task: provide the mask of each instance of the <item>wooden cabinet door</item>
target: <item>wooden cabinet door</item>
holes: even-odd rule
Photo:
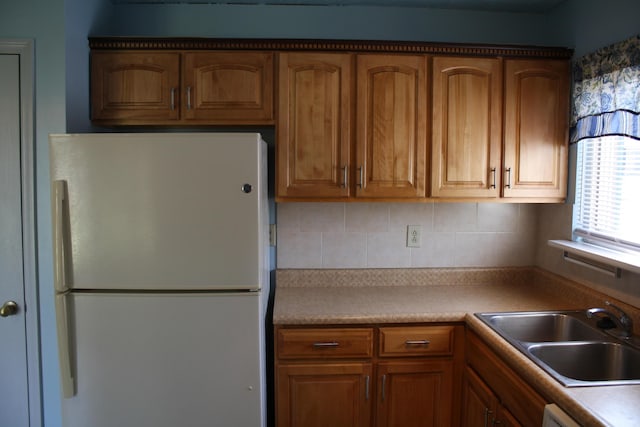
[[[377,398],[377,427],[393,426],[412,427],[448,426],[452,425],[453,377],[452,361],[422,360],[420,361],[403,361],[379,362],[377,370],[377,385],[378,389]]]
[[[498,402],[496,397],[491,390],[471,368],[467,367],[463,378],[462,403],[462,425],[466,427],[485,427],[493,424],[491,420],[495,419]]]
[[[279,93],[276,153],[276,162],[277,197],[305,197],[332,198],[349,196],[349,189],[352,107],[352,88],[353,56],[349,54],[311,53],[280,53],[279,58],[278,88]]]
[[[505,61],[505,125],[504,174],[503,191],[504,197],[543,197],[561,199],[566,197],[568,162],[568,140],[569,88],[570,70],[568,61],[552,60],[514,60]]]
[[[356,137],[357,155],[356,178],[356,196],[371,197],[425,197],[425,171],[427,138],[427,97],[426,56],[386,55],[357,55],[357,126]]]
[[[503,405],[498,405],[497,409],[496,418],[496,424],[501,427],[522,427],[522,424],[516,419],[514,415],[509,412]]]
[[[182,106],[183,118],[187,120],[203,121],[209,124],[273,124],[273,52],[188,52],[184,54]]]
[[[160,121],[174,121],[179,119],[179,108],[178,93],[180,81],[180,57],[179,53],[149,51],[145,52],[133,51],[111,51],[107,52],[95,51],[91,55],[91,119],[97,121],[116,121],[120,124],[142,124]]]
[[[433,100],[432,160],[431,197],[452,197],[495,198],[500,196],[499,180],[500,176],[502,132],[502,62],[498,59],[488,58],[434,57],[433,62],[432,92]]]
[[[465,350],[467,364],[473,368],[472,372],[477,374],[500,400],[502,406],[507,409],[517,421],[523,425],[540,426],[542,422],[544,407],[548,401],[538,393],[529,385],[485,344],[480,337],[471,331],[467,331],[467,338]],[[468,367],[466,372],[471,371]]]
[[[369,427],[371,418],[371,401],[370,380],[372,373],[371,363],[346,363],[324,363],[282,364],[277,367],[277,401],[276,422],[278,427]]]

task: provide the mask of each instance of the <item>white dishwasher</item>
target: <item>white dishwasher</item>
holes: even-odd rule
[[[580,425],[576,422],[565,412],[559,407],[555,404],[549,404],[545,405],[542,427],[580,427]]]

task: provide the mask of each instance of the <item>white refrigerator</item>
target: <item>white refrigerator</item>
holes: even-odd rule
[[[104,133],[49,136],[57,325],[61,380],[63,392],[62,411],[64,427],[260,427],[265,425],[265,319],[269,290],[267,177],[266,170],[266,145],[257,133]]]

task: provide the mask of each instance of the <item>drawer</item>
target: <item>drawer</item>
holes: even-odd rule
[[[386,357],[423,356],[427,355],[436,356],[453,355],[454,331],[454,326],[413,326],[411,327],[384,327],[379,329],[380,333],[380,341],[379,356]]]
[[[373,354],[373,328],[336,328],[334,329],[279,329],[277,335],[278,357],[282,359],[329,358],[370,358]]]

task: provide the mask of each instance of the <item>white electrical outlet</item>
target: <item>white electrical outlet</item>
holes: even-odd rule
[[[421,225],[408,225],[407,228],[407,244],[406,242],[407,247],[421,247],[422,235]]]

